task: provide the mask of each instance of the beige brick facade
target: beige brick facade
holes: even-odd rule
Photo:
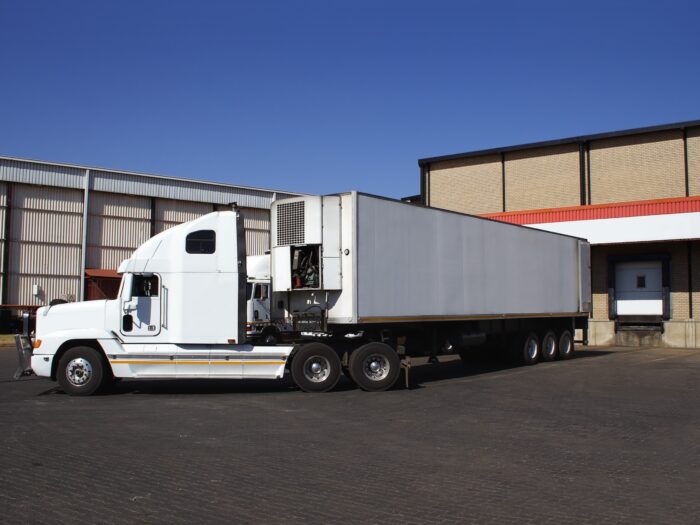
[[[690,195],[700,195],[700,127],[692,128],[687,130],[688,174]]]
[[[431,166],[429,176],[429,194],[431,206],[463,213],[476,214],[494,213],[503,211],[502,183],[502,171],[500,154],[470,159],[463,159],[436,163]]]
[[[579,149],[577,144],[564,145],[532,150],[523,150],[505,153],[506,211],[535,209],[581,205]]]
[[[589,158],[591,204],[631,201],[685,196],[685,183],[684,150],[681,130],[675,130],[638,135],[631,135],[595,141],[591,142]]]

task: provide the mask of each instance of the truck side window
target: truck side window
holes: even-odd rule
[[[132,293],[132,297],[157,297],[159,292],[159,283],[157,275],[150,275],[148,276],[135,274],[133,278]]]
[[[268,285],[261,284],[257,284],[259,285],[256,285],[255,298],[257,299],[264,300],[268,298]]]
[[[212,230],[200,230],[188,234],[186,238],[186,252],[190,254],[211,254],[215,253],[216,247],[216,233]]]

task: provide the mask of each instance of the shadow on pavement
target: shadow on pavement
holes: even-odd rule
[[[456,358],[434,364],[428,363],[412,367],[410,373],[411,389],[422,388],[425,383],[475,376],[525,367],[519,364],[514,364],[512,360],[505,356],[492,354],[477,353],[464,360]],[[613,352],[605,350],[577,350],[572,361],[554,361],[550,364],[564,366],[568,363],[580,359],[586,359],[604,356]]]

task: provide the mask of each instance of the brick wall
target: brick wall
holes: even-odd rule
[[[692,128],[687,131],[688,166],[690,195],[700,195],[700,128]]]
[[[499,154],[477,158],[438,162],[430,167],[429,182],[430,206],[470,214],[481,214],[499,212],[503,211],[501,159]]]
[[[592,204],[665,198],[685,196],[685,174],[682,134],[680,130],[619,137],[595,141],[590,144],[590,188]]]
[[[523,150],[505,153],[506,211],[536,209],[580,205],[580,182],[579,149],[577,143],[532,150]]]

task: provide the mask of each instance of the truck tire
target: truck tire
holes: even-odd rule
[[[372,342],[359,347],[350,354],[348,369],[352,379],[360,388],[366,391],[386,391],[396,383],[400,373],[400,360],[395,350],[385,343]]]
[[[557,356],[558,346],[558,340],[556,335],[554,331],[551,330],[546,332],[541,341],[541,361],[550,361],[554,360]]]
[[[74,396],[85,396],[93,394],[102,386],[105,375],[104,370],[104,361],[102,355],[92,347],[76,347],[69,350],[60,358],[57,369],[57,380],[62,389],[68,394]]]
[[[341,371],[341,362],[336,352],[327,345],[320,343],[310,343],[301,347],[299,351],[293,356],[290,369],[293,382],[301,389],[306,392],[326,392],[332,390],[336,385],[339,379]]]
[[[573,336],[571,330],[565,330],[561,332],[558,341],[558,352],[559,358],[564,360],[569,359],[573,357],[575,348]]]
[[[535,332],[527,332],[514,335],[512,342],[512,348],[513,356],[518,363],[526,365],[535,365],[539,360],[541,347],[539,338]]]

